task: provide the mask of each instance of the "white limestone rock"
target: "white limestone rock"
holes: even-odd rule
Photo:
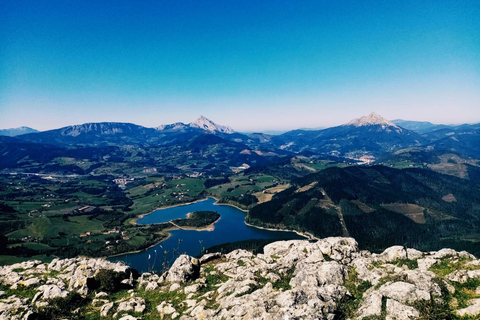
[[[373,291],[368,296],[364,297],[364,299],[359,307],[357,311],[357,317],[358,319],[362,319],[369,316],[380,315],[382,310],[382,295],[377,292]]]
[[[100,310],[100,315],[103,317],[107,317],[109,312],[113,309],[114,303],[112,302],[110,302],[103,305]]]
[[[405,320],[414,319],[418,319],[419,315],[419,312],[414,308],[403,304],[391,299],[388,299],[386,305],[386,314],[387,312],[386,320],[398,320],[400,319]]]
[[[172,282],[176,282],[185,283],[197,279],[199,275],[200,268],[200,264],[198,259],[185,255],[180,255],[176,260],[168,272],[166,279],[166,281]]]
[[[117,312],[128,311],[132,311],[138,313],[143,313],[146,307],[144,298],[138,297],[132,297],[132,298],[120,302],[117,308]]]
[[[41,298],[45,300],[50,299],[58,298],[59,297],[63,298],[67,296],[69,292],[69,291],[64,288],[59,287],[55,285],[43,285],[38,288],[39,291],[43,293]]]
[[[471,304],[467,307],[456,311],[457,315],[462,316],[472,316],[480,314],[480,299],[472,299],[474,300],[469,300],[468,303]]]
[[[430,300],[431,295],[428,291],[420,290],[413,284],[401,281],[396,282],[389,282],[381,286],[377,291],[384,296],[398,301],[402,303],[412,303],[421,300]]]

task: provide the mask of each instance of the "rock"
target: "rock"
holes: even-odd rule
[[[458,255],[458,254],[455,250],[446,248],[445,248],[435,252],[431,253],[432,258],[441,259],[448,257],[457,257]]]
[[[474,300],[469,300],[468,303],[471,304],[467,307],[456,311],[457,315],[462,316],[471,316],[476,315],[480,313],[480,299],[472,299]]]
[[[121,283],[122,284],[125,286],[132,287],[134,286],[133,274],[131,271],[129,274],[129,278],[125,279],[122,280]]]
[[[238,249],[231,252],[224,256],[229,260],[238,260],[242,258],[249,258],[253,257],[253,253],[249,251],[241,249]]]
[[[100,307],[108,303],[110,301],[103,299],[98,299],[96,298],[92,300],[92,303],[91,303],[93,307]]]
[[[38,288],[39,291],[43,292],[42,299],[46,300],[47,299],[51,299],[59,297],[63,298],[67,296],[69,292],[63,288],[61,288],[55,285],[43,285]]]
[[[20,320],[24,314],[26,315],[31,313],[32,309],[32,306],[28,304],[28,299],[22,299],[15,296],[9,296],[8,298],[0,300],[0,319],[3,320],[18,319]]]
[[[456,291],[451,282],[464,283],[470,279],[480,278],[480,261],[469,254],[448,249],[426,253],[400,246],[389,247],[380,255],[358,250],[357,242],[351,238],[332,237],[313,242],[302,240],[281,241],[264,246],[264,254],[255,255],[245,250],[236,250],[226,255],[216,254],[206,255],[199,260],[185,255],[179,257],[170,270],[161,275],[145,273],[135,280],[129,267],[121,263],[114,263],[101,259],[76,258],[68,259],[55,259],[49,265],[38,262],[28,262],[11,266],[0,266],[0,283],[10,286],[8,298],[0,292],[0,319],[25,320],[29,317],[33,319],[38,308],[48,307],[52,298],[61,298],[72,292],[94,296],[87,309],[99,311],[102,318],[135,319],[134,315],[145,314],[141,318],[194,319],[257,319],[274,320],[281,319],[332,320],[338,318],[340,302],[358,295],[359,291],[348,293],[346,279],[350,282],[355,273],[355,282],[367,288],[353,318],[378,317],[382,314],[382,300],[386,309],[386,319],[414,319],[423,317],[414,307],[417,301],[439,300],[441,296],[439,283],[443,283],[451,295]],[[102,269],[111,270],[122,273],[125,284],[134,285],[132,289],[122,291],[123,300],[113,301],[116,297],[105,292],[89,292],[97,289],[91,279]],[[162,301],[153,312],[146,309],[145,299],[138,297],[137,288],[148,291],[154,290],[160,294],[171,295],[170,290],[187,297],[182,301],[175,299]],[[454,263],[461,261],[460,268],[446,276],[438,276],[428,270],[433,265],[445,260]],[[458,316],[477,316],[480,312],[480,299],[473,299],[467,308],[455,310]],[[32,299],[19,298],[11,293],[16,285],[20,291],[22,285],[39,290]],[[397,265],[396,259],[417,259],[418,267],[412,270]],[[81,310],[77,309],[64,318],[79,318]],[[200,268],[201,263],[208,264],[208,268]],[[474,291],[480,296],[480,287]],[[366,287],[364,281],[371,283]],[[176,310],[177,303],[182,306]],[[12,279],[19,280],[12,284]]]
[[[417,289],[425,291],[435,296],[441,296],[441,289],[439,285],[434,281],[435,275],[433,272],[427,271],[422,272],[416,269],[417,270],[409,270],[401,271],[399,274],[400,277],[405,279],[405,281],[415,285]]]
[[[329,256],[331,259],[343,261],[347,263],[351,261],[352,254],[358,252],[358,243],[353,238],[337,237],[328,237],[330,238],[321,239],[317,243],[322,253]]]
[[[37,292],[33,298],[31,302],[31,304],[34,304],[38,299],[39,298],[43,295],[43,292]]]
[[[166,279],[166,281],[173,282],[179,282],[183,283],[197,279],[199,275],[200,268],[200,264],[198,259],[185,255],[180,255],[176,260],[168,272]]]
[[[159,287],[157,282],[148,282],[148,283],[145,288],[145,291],[153,291],[157,289]]]
[[[293,265],[298,261],[307,257],[308,251],[307,246],[312,246],[309,243],[301,240],[291,240],[289,241],[280,241],[269,244],[264,247],[264,255],[268,257],[277,259],[277,264],[288,265]],[[232,259],[228,256],[227,254],[227,259]]]
[[[218,252],[214,253],[211,253],[203,255],[199,260],[200,265],[201,264],[204,264],[210,261],[221,258],[223,256],[222,253]]]
[[[115,303],[111,302],[103,305],[100,310],[100,315],[103,317],[107,317],[110,310],[113,308],[114,304]]]
[[[108,294],[105,292],[98,292],[95,294],[95,298],[103,298],[108,297]]]
[[[200,290],[203,286],[204,285],[198,284],[193,284],[195,285],[188,286],[184,288],[184,292],[185,294],[194,293]]]
[[[438,260],[434,258],[430,257],[426,257],[426,258],[419,259],[417,260],[418,268],[422,271],[427,271],[430,267],[438,262]]]
[[[413,319],[417,319],[419,316],[419,312],[415,309],[413,307],[407,306],[396,301],[391,299],[388,299],[386,305],[386,311],[387,315],[385,319],[388,320],[396,320],[403,319],[401,320]]]
[[[160,314],[160,315],[163,320],[164,315],[170,315],[175,313],[176,311],[174,307],[169,303],[167,303],[164,301],[159,305],[157,306],[157,310]]]
[[[21,283],[26,287],[35,286],[42,282],[42,280],[38,278],[34,277],[36,278],[31,278],[24,281]]]
[[[117,312],[126,311],[132,311],[138,313],[143,313],[146,307],[144,299],[139,297],[133,297],[128,300],[120,302],[119,306],[117,308]]]
[[[378,292],[384,296],[398,301],[402,303],[411,303],[415,302],[419,300],[430,300],[430,293],[426,291],[418,289],[415,285],[401,281],[392,283],[390,282],[385,284],[378,289]]]
[[[387,262],[391,262],[398,259],[406,259],[407,253],[404,247],[402,246],[393,246],[386,249],[379,255],[377,257],[379,261]]]
[[[127,314],[123,315],[119,320],[138,320],[138,318],[132,316]]]
[[[364,299],[359,307],[357,311],[357,317],[358,319],[362,319],[365,317],[377,315],[381,315],[382,307],[382,295],[377,292],[372,292],[371,294],[364,298]]]
[[[419,258],[423,257],[424,253],[420,251],[415,249],[409,248],[407,248],[407,258],[413,260],[419,259]]]
[[[2,277],[2,282],[7,285],[17,285],[23,278],[23,276],[22,276],[16,272],[12,271]]]
[[[327,284],[334,284],[339,285],[343,284],[344,279],[345,275],[345,267],[335,261],[330,261],[319,264],[315,264],[299,263],[297,268],[295,272],[295,276],[291,279],[290,284],[293,288],[301,288],[307,286],[319,286]]]
[[[480,278],[480,270],[458,270],[448,274],[445,278],[448,280],[461,283],[465,283],[468,279]]]
[[[179,286],[181,285],[177,283],[173,283],[170,287],[169,291],[171,292],[174,291],[178,290],[181,286]]]

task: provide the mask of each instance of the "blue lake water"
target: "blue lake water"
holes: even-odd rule
[[[163,263],[165,259],[171,264],[174,259],[174,251],[181,253],[185,253],[192,256],[196,256],[200,254],[203,248],[206,248],[224,243],[253,239],[274,239],[278,240],[295,239],[303,239],[303,237],[293,232],[263,230],[245,225],[245,212],[228,205],[215,204],[216,200],[208,197],[208,199],[191,204],[167,208],[163,209],[159,209],[150,214],[145,216],[136,222],[140,224],[147,224],[167,222],[173,219],[181,218],[185,218],[189,212],[200,211],[216,211],[221,215],[220,220],[215,223],[215,229],[211,231],[183,230],[174,230],[170,231],[171,235],[168,239],[150,248],[137,253],[131,253],[109,258],[110,261],[124,261],[133,268],[141,272],[152,271],[161,271]]]

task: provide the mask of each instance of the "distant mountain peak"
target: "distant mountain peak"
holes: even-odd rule
[[[397,125],[378,114],[374,112],[373,112],[368,115],[369,116],[365,116],[358,118],[354,119],[345,125],[349,125],[357,127],[366,126],[377,125],[381,125],[387,127],[392,127],[399,128]]]
[[[4,129],[0,129],[0,135],[9,136],[13,137],[16,136],[30,133],[34,133],[38,132],[38,131],[29,127],[23,126],[16,128]]]
[[[234,130],[230,127],[216,124],[212,121],[205,117],[205,116],[202,115],[194,121],[189,124],[190,127],[200,128],[201,129],[212,132],[230,133],[234,133]]]
[[[155,129],[160,131],[165,130],[165,131],[170,130],[183,130],[187,128],[188,128],[188,126],[181,122],[177,122],[172,124],[161,125],[155,128]]]

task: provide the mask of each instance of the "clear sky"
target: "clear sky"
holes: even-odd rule
[[[283,1],[235,0],[110,1],[68,0],[2,0],[0,4],[0,129],[24,125],[43,130],[81,123],[107,121],[130,122],[150,127],[181,121],[188,123],[202,114],[219,124],[228,125],[239,131],[283,130],[304,127],[334,126],[374,111],[390,119],[426,120],[436,123],[480,123],[480,1],[405,0],[371,1],[314,0]]]

